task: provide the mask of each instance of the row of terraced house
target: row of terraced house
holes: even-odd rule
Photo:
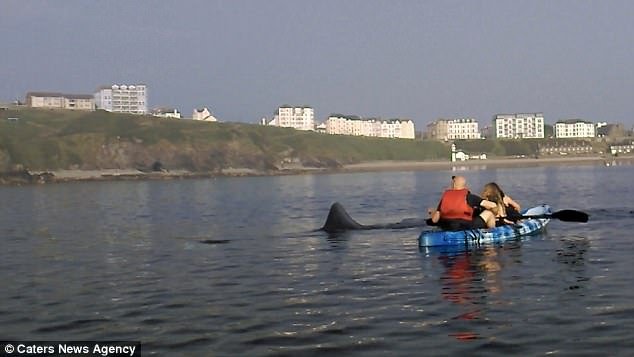
[[[492,136],[496,138],[516,139],[535,138],[545,138],[545,123],[543,113],[516,113],[514,114],[496,114],[493,119],[492,128],[480,128],[478,122],[474,118],[442,119],[437,120],[427,125],[427,134],[429,138],[440,140],[473,139],[479,139],[488,136]],[[559,138],[592,138],[597,136],[597,129],[606,123],[594,123],[586,120],[576,119],[558,120],[554,125],[554,137]]]
[[[314,131],[330,134],[393,138],[415,139],[415,129],[413,121],[409,119],[397,119],[365,118],[355,115],[332,114],[321,124],[316,124],[314,109],[309,106],[298,106],[284,105],[279,107],[271,119],[262,118],[261,124],[267,125]]]

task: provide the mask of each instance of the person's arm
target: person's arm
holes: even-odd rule
[[[491,201],[490,201],[483,199],[479,196],[472,194],[473,193],[468,193],[467,198],[467,203],[472,207],[478,207],[478,206],[482,207],[486,209],[493,209],[497,207],[497,204]]]
[[[521,214],[512,206],[508,206],[510,207],[507,207],[506,212],[507,219],[508,219],[515,222],[521,220],[522,218]]]
[[[493,209],[497,207],[497,204],[494,202],[483,199],[480,203],[480,206],[485,208],[486,209]]]
[[[431,218],[432,223],[438,223],[438,222],[440,219],[440,212],[439,207],[440,209],[440,203],[439,203],[436,209],[431,209],[433,208],[428,209],[428,212]]]
[[[516,211],[520,212],[521,210],[521,209],[520,205],[509,196],[504,196],[503,200],[505,205],[508,206],[513,207]]]
[[[436,210],[432,213],[431,219],[433,223],[438,223],[440,219],[440,211]]]

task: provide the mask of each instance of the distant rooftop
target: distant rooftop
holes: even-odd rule
[[[444,121],[454,123],[474,123],[478,122],[474,119],[472,118],[455,118],[451,119],[445,118],[441,118],[436,121]]]
[[[349,120],[364,120],[364,119],[357,115],[345,115],[337,113],[332,113],[334,114],[330,114],[329,117],[333,117],[342,118]]]
[[[279,107],[280,108],[297,108],[310,109],[314,109],[311,106],[307,105],[297,105],[295,106],[287,104],[284,104]]]
[[[93,95],[81,94],[69,94],[57,92],[27,92],[26,97],[54,97],[58,98],[60,97],[70,99],[93,99]]]
[[[556,124],[562,123],[565,124],[571,124],[582,123],[589,124],[593,124],[595,123],[586,120],[578,119],[566,119],[564,120],[560,120],[555,123]]]
[[[160,107],[152,110],[153,113],[172,113],[177,112],[179,111],[175,108],[167,107]]]
[[[504,114],[496,114],[494,117],[495,119],[509,117],[516,118],[533,117],[537,117],[542,118],[544,117],[542,112],[536,112],[534,113],[524,113]]]
[[[412,121],[411,120],[411,119],[394,118],[388,119],[383,119],[379,117],[374,117],[364,118],[357,115],[345,115],[334,113],[329,115],[329,118],[342,118],[347,120],[358,121],[371,121],[391,123]]]
[[[139,87],[144,86],[142,87],[147,87],[147,85],[142,83],[139,83],[135,84],[128,84],[130,85],[123,84],[117,85],[119,84],[107,85],[103,85],[98,87],[97,90],[98,91],[105,89],[133,89],[130,87]],[[127,88],[122,88],[122,87],[126,87]]]

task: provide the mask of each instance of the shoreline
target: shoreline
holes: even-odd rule
[[[0,173],[0,185],[44,184],[49,183],[130,180],[160,180],[202,178],[273,176],[319,174],[400,171],[426,171],[449,170],[457,171],[482,170],[493,168],[522,168],[544,166],[573,166],[596,165],[609,166],[634,165],[634,156],[609,157],[591,156],[584,157],[526,158],[501,158],[481,160],[458,161],[454,162],[446,161],[395,161],[391,160],[363,162],[343,165],[337,168],[296,167],[272,171],[263,171],[246,168],[230,168],[215,172],[193,172],[185,170],[177,170],[157,172],[150,172],[133,169],[74,170],[29,171],[25,170],[17,172],[5,173]]]
[[[573,166],[594,165],[615,166],[621,164],[634,164],[634,156],[609,157],[591,156],[580,156],[578,157],[531,158],[501,158],[480,160],[458,161],[454,162],[446,161],[377,161],[345,165],[340,170],[344,172],[389,171],[444,170],[462,170],[496,168],[519,168],[543,166]]]

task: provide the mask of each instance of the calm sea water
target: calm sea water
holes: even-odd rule
[[[493,179],[525,207],[548,202],[555,209],[580,209],[592,214],[588,224],[553,221],[545,234],[459,253],[419,250],[416,239],[420,229],[364,231],[335,235],[312,231],[322,225],[332,202],[339,200],[360,223],[387,223],[420,216],[435,203],[448,182],[451,171],[396,172],[169,181],[80,183],[0,188],[0,279],[0,339],[41,340],[141,340],[144,354],[171,355],[395,355],[559,355],[563,356],[630,355],[634,352],[634,305],[633,270],[634,192],[631,188],[634,166],[582,166],[464,171],[474,192]]]

